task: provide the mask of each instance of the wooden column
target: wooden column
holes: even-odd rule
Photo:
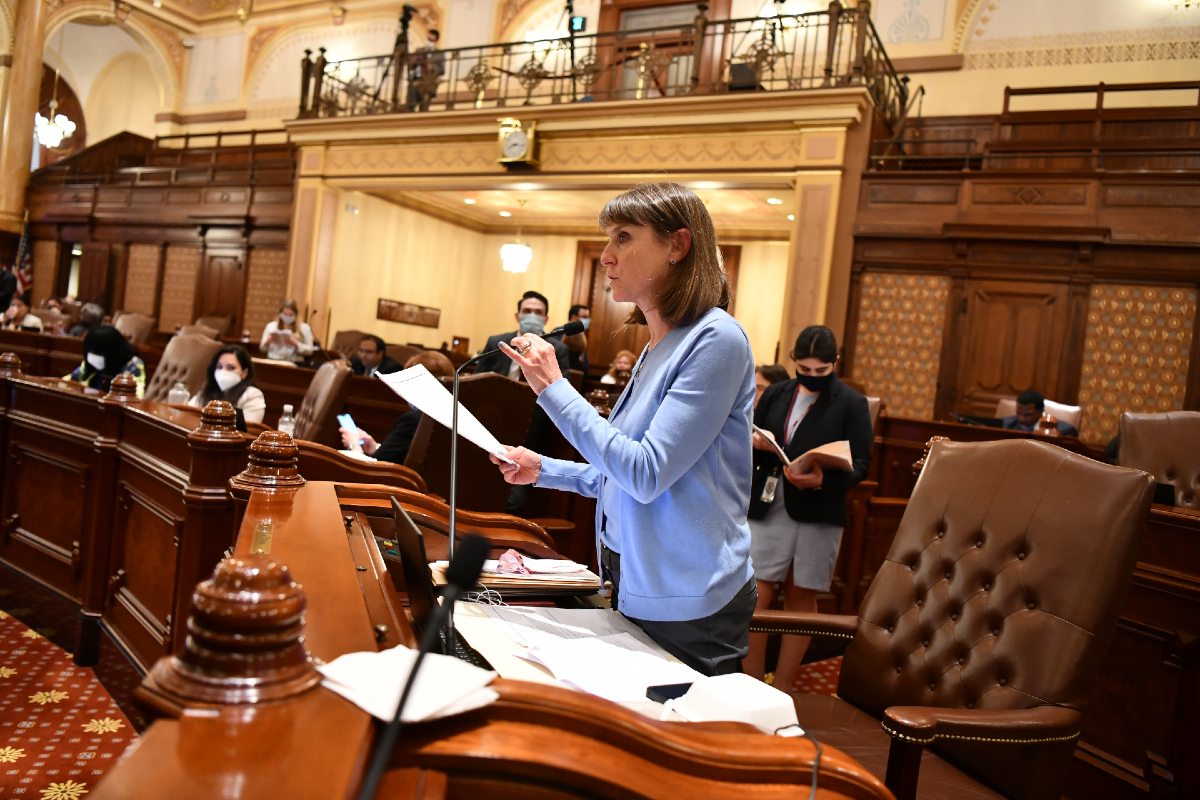
[[[44,0],[18,0],[14,39],[16,44],[9,76],[7,101],[4,111],[3,131],[0,135],[0,229],[19,233],[23,223],[25,204],[25,190],[29,179],[34,131],[34,119],[39,103],[46,18],[48,13]]]

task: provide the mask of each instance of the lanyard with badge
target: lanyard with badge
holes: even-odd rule
[[[773,469],[772,473],[766,479],[761,496],[761,502],[770,503],[774,501],[780,480],[779,474],[782,464]],[[797,385],[785,419],[785,436],[784,447],[786,447],[803,417],[797,420],[795,426],[789,426],[796,401],[800,393],[801,386]]]

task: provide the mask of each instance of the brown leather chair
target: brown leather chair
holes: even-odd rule
[[[866,396],[871,424],[873,430],[877,430],[877,423],[881,413],[885,414],[886,403],[880,397]]]
[[[1200,411],[1175,411],[1166,413],[1146,414],[1123,413],[1119,422],[1119,442],[1118,463],[1122,466],[1147,471],[1159,482],[1175,486],[1175,506],[1193,509],[1200,508]]]
[[[28,312],[42,321],[43,325],[43,332],[48,333],[62,333],[69,329],[71,323],[70,316],[52,308],[39,308],[37,309],[32,309]],[[56,325],[60,326],[56,332],[55,328]]]
[[[149,401],[166,402],[168,394],[176,382],[181,381],[187,386],[189,397],[198,392],[204,385],[207,368],[222,344],[210,338],[194,335],[177,335],[171,338],[164,349],[162,357],[145,389],[144,399]]]
[[[427,493],[426,483],[420,475],[408,467],[383,461],[368,461],[348,456],[330,447],[311,441],[295,439],[298,450],[297,469],[308,480],[331,481],[342,483],[377,484],[406,489],[423,494]]]
[[[119,312],[114,319],[112,324],[136,346],[144,345],[155,328],[157,319],[137,312]]]
[[[425,348],[409,345],[388,344],[385,349],[386,355],[390,357],[402,366],[408,362],[411,358],[426,352]]]
[[[934,442],[887,556],[865,595],[858,617],[769,611],[755,613],[752,631],[827,636],[848,639],[836,696],[795,694],[799,723],[819,740],[847,752],[884,780],[898,798],[1056,800],[1137,559],[1153,492],[1153,479],[1143,472],[1110,466],[1036,440],[1006,440],[976,443]]]
[[[206,327],[215,331],[213,338],[219,338],[225,334],[229,328],[231,323],[231,318],[227,316],[202,316],[195,320],[194,325],[199,326]]]
[[[334,335],[333,340],[328,349],[334,351],[339,352],[347,358],[353,358],[357,353],[358,345],[366,334],[358,330],[347,330],[338,332]]]
[[[203,336],[214,340],[218,339],[218,331],[214,328],[205,325],[195,324],[191,325],[181,326],[176,330],[175,335],[194,335]]]
[[[336,417],[343,410],[350,387],[351,367],[346,360],[336,359],[323,364],[317,370],[309,386],[297,415],[293,438],[311,441],[331,447],[335,447],[340,444],[339,426]]]

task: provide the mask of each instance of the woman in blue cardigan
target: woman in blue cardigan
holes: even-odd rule
[[[598,220],[609,238],[601,260],[611,282],[613,301],[636,304],[627,324],[646,324],[651,339],[633,369],[633,377],[606,421],[561,375],[553,347],[539,337],[523,334],[501,348],[520,365],[542,408],[588,463],[548,459],[518,446],[507,451],[516,466],[500,464],[507,482],[566,490],[598,498],[596,526],[602,571],[613,587],[613,605],[678,658],[706,675],[736,672],[749,648],[749,623],[758,597],[749,555],[750,539],[747,517],[752,470],[751,419],[755,390],[752,352],[745,331],[726,311],[730,294],[711,219],[699,197],[679,184],[661,183],[640,186],[610,200]]]

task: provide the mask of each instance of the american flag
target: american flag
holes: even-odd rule
[[[33,289],[33,275],[32,250],[28,222],[26,221],[15,260],[13,270],[17,277],[17,293],[20,294]]]

